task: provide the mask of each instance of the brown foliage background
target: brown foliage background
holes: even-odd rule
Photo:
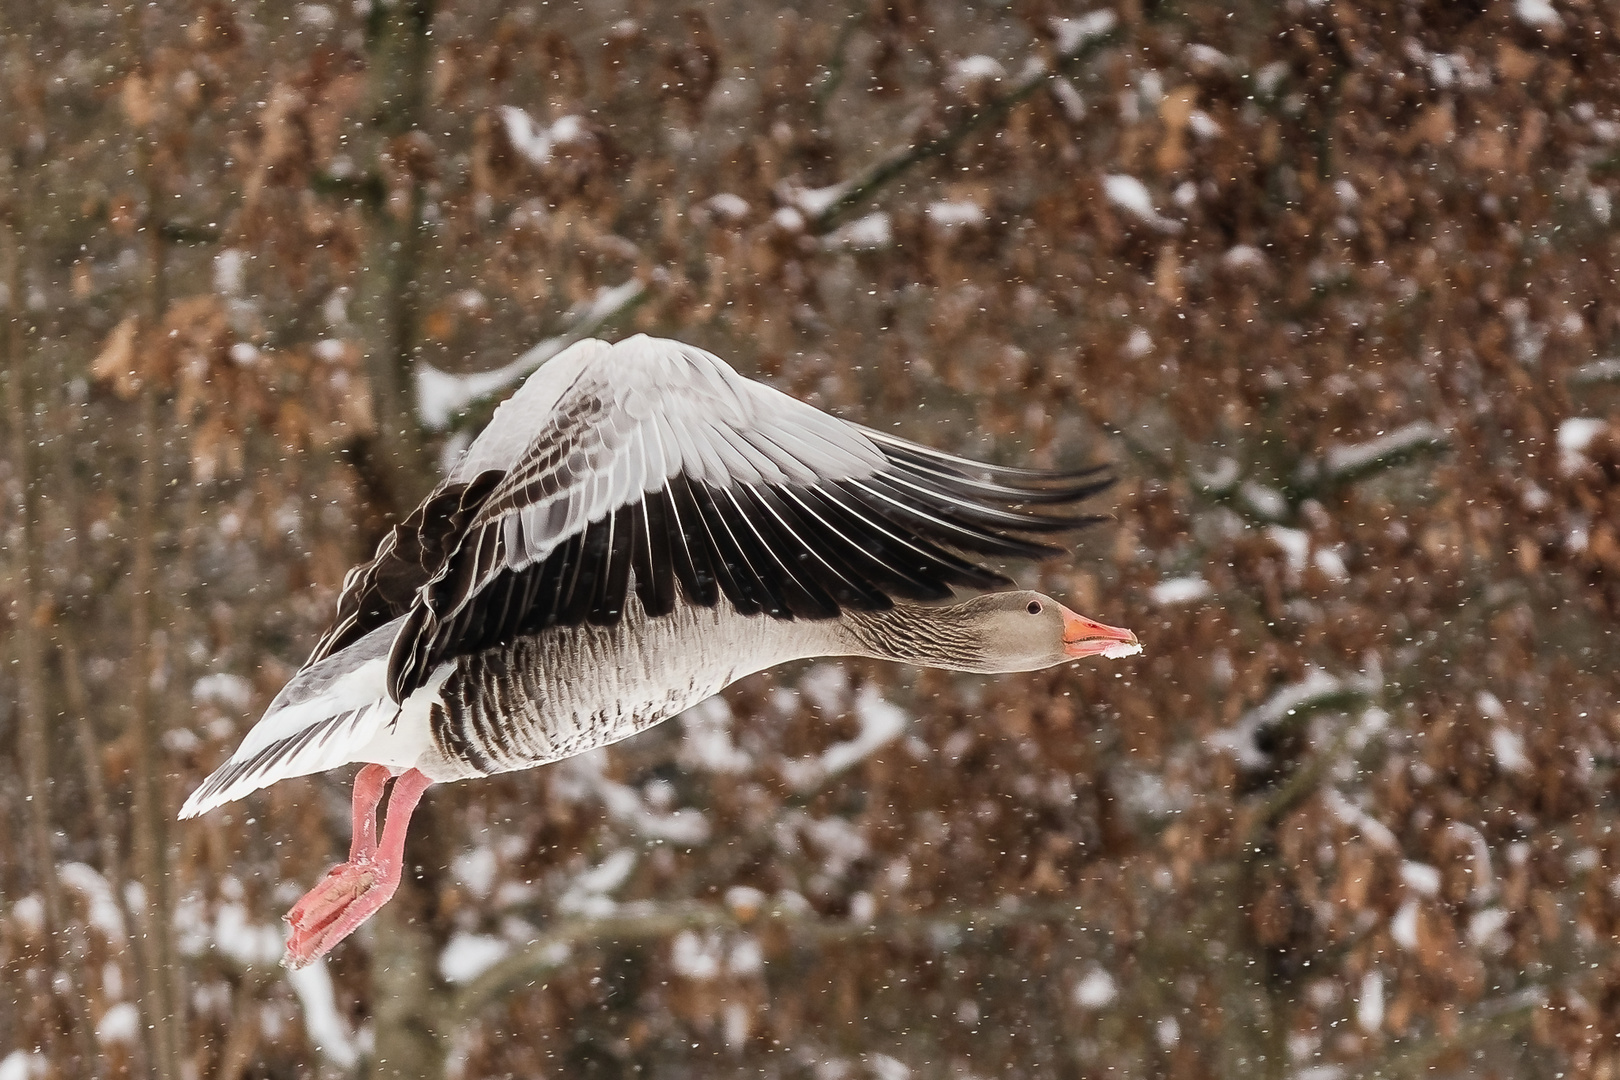
[[[958,3],[877,0],[821,9],[745,4],[183,3],[6,7],[0,120],[8,408],[0,578],[7,660],[0,706],[0,1075],[226,1077],[303,1075],[933,1077],[1615,1076],[1620,1067],[1614,618],[1620,614],[1619,10],[1590,0],[1380,4]],[[378,922],[299,982],[279,970],[279,913],[347,847],[347,776],[292,780],[197,822],[170,822],[183,796],[233,748],[324,627],[345,569],[426,489],[513,379],[469,380],[554,337],[681,336],[821,408],[973,456],[1046,467],[1114,459],[1113,522],[1081,536],[1076,557],[1018,573],[1146,642],[1143,657],[990,680],[856,663],[780,669],[604,754],[432,793],[412,849],[418,879]]]

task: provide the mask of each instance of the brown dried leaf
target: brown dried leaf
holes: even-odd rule
[[[121,398],[129,400],[139,392],[141,376],[136,364],[136,346],[139,329],[139,317],[132,314],[123,319],[107,337],[91,366],[92,377],[112,385],[114,392]]]
[[[1197,93],[1194,87],[1184,86],[1166,95],[1160,103],[1160,117],[1165,129],[1165,137],[1156,154],[1156,164],[1162,175],[1177,172],[1187,166],[1188,156],[1186,137],[1188,122],[1194,108]]]
[[[133,72],[124,79],[120,92],[120,103],[126,116],[134,127],[144,129],[151,126],[156,117],[156,106],[150,82],[142,72]]]

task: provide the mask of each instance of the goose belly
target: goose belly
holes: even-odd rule
[[[526,768],[568,757],[624,739],[698,703],[740,677],[798,655],[796,647],[779,628],[793,626],[769,618],[741,616],[723,600],[713,609],[680,605],[668,616],[648,620],[632,593],[624,615],[616,626],[556,627],[462,659],[443,686],[430,714],[431,747],[421,767],[436,779],[461,779]]]

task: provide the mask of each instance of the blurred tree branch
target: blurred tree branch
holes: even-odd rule
[[[1475,1050],[1482,1046],[1526,1031],[1533,1023],[1536,1011],[1547,1004],[1547,991],[1540,987],[1529,987],[1497,1001],[1485,1003],[1462,1018],[1448,1031],[1437,1031],[1415,1037],[1394,1039],[1388,1049],[1371,1063],[1357,1065],[1349,1075],[1380,1080],[1417,1079],[1434,1075],[1436,1060],[1447,1055]]]
[[[839,185],[842,190],[825,206],[808,218],[808,231],[819,234],[829,231],[850,211],[864,203],[884,187],[920,163],[947,154],[980,128],[1003,121],[1011,112],[1054,78],[1068,74],[1120,39],[1121,32],[1112,23],[1108,28],[1082,37],[1078,44],[1068,52],[1059,53],[1019,80],[1010,91],[964,111],[946,130],[884,157],[853,178]]]
[[[812,99],[812,111],[818,119],[824,116],[826,108],[832,97],[842,83],[847,65],[847,50],[855,34],[865,21],[866,13],[865,5],[858,5],[846,13],[840,23],[825,74],[817,84]]]
[[[562,330],[536,343],[511,362],[494,371],[470,375],[450,375],[421,362],[415,368],[416,385],[423,401],[432,400],[433,415],[427,418],[430,426],[458,432],[486,424],[495,404],[504,399],[518,383],[564,349],[627,317],[650,298],[655,284],[632,278],[616,286],[603,286],[591,300],[566,313]]]
[[[572,948],[660,941],[686,929],[711,929],[768,934],[782,932],[793,946],[816,947],[858,940],[990,931],[1040,923],[1082,923],[1082,913],[1072,905],[1047,903],[1011,904],[927,914],[884,915],[866,923],[827,919],[804,907],[767,906],[757,911],[740,911],[716,904],[696,902],[660,905],[599,917],[584,916],[559,920],[546,933],[461,987],[455,994],[452,1014],[454,1027],[473,1021],[483,1009],[516,990],[529,985],[573,961]]]

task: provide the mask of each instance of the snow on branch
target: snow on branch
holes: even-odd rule
[[[807,218],[807,231],[820,235],[832,230],[845,213],[868,200],[876,192],[920,162],[945,155],[976,130],[988,124],[1002,121],[1013,109],[1057,77],[1069,73],[1116,40],[1120,32],[1112,12],[1100,11],[1076,20],[1063,20],[1064,25],[1057,28],[1059,50],[1051,63],[1035,62],[1029,65],[1004,94],[994,96],[961,114],[957,122],[945,131],[888,154],[852,179],[817,192],[813,210],[805,211],[803,195],[796,203]]]
[[[853,739],[835,744],[815,757],[785,762],[783,768],[787,783],[801,794],[816,790],[830,778],[854,766],[894,740],[906,729],[909,719],[903,710],[882,698],[872,686],[865,686],[858,692],[853,703],[853,711],[861,729]]]
[[[337,1007],[333,984],[324,958],[320,958],[303,968],[287,970],[287,978],[302,1008],[306,1033],[321,1055],[338,1068],[347,1071],[359,1064],[361,1053],[355,1037]]]
[[[557,903],[557,910],[564,913],[594,916],[608,916],[618,909],[618,903],[608,895],[621,888],[629,878],[637,862],[636,852],[622,848],[611,853],[600,863],[578,874],[563,891]]]
[[[443,430],[449,426],[455,417],[477,401],[503,393],[567,347],[593,334],[610,321],[628,312],[647,295],[647,285],[640,280],[632,279],[620,285],[602,288],[588,303],[578,306],[569,315],[569,328],[562,333],[541,341],[507,364],[492,371],[462,375],[447,373],[425,363],[418,364],[415,373],[419,417],[423,425],[431,430]]]
[[[1566,476],[1581,468],[1585,453],[1598,434],[1606,429],[1608,423],[1601,418],[1587,417],[1572,417],[1560,422],[1555,438],[1559,451],[1560,469]]]
[[[605,757],[599,750],[567,759],[561,771],[570,783],[600,800],[610,819],[640,838],[689,845],[702,843],[710,837],[710,825],[704,813],[694,807],[665,811],[650,805],[643,790],[609,780],[603,773]]]
[[[111,885],[101,873],[85,863],[74,861],[61,864],[57,869],[61,883],[82,897],[86,907],[89,925],[97,929],[113,948],[122,949],[127,942],[127,937],[123,912]]]
[[[1429,421],[1418,421],[1361,443],[1329,447],[1318,459],[1305,463],[1300,472],[1300,487],[1309,490],[1338,487],[1408,462],[1420,456],[1441,451],[1449,445],[1448,433]]]
[[[1104,39],[1115,30],[1118,20],[1114,12],[1107,9],[1100,9],[1078,17],[1052,17],[1048,24],[1056,36],[1059,53],[1065,55],[1074,54],[1087,44]]]
[[[1287,720],[1296,723],[1316,713],[1343,710],[1365,703],[1380,690],[1380,680],[1372,676],[1337,677],[1317,669],[1311,671],[1300,681],[1280,688],[1265,701],[1243,715],[1236,724],[1209,737],[1208,743],[1212,748],[1229,752],[1246,769],[1259,769],[1269,763],[1258,747],[1256,735]]]
[[[1538,1012],[1547,1005],[1552,995],[1548,986],[1528,986],[1497,999],[1485,1001],[1461,1012],[1455,1021],[1439,1030],[1391,1039],[1386,1049],[1373,1059],[1357,1063],[1357,1076],[1418,1076],[1431,1074],[1438,1059],[1520,1034],[1530,1028]]]
[[[1179,232],[1183,227],[1180,222],[1160,214],[1146,185],[1131,175],[1113,174],[1103,177],[1103,188],[1105,196],[1111,204],[1157,230],[1168,233]]]
[[[815,947],[858,939],[881,939],[920,934],[945,949],[975,933],[1037,923],[1066,923],[1075,931],[1085,930],[1081,910],[1069,904],[1001,902],[993,907],[962,909],[931,914],[896,914],[865,921],[825,918],[803,904],[802,898],[798,903],[724,905],[692,901],[663,904],[625,905],[611,915],[561,919],[524,947],[493,964],[457,991],[451,1013],[455,1027],[472,1021],[485,1008],[521,988],[534,986],[570,962],[577,948],[607,943],[617,946],[658,942],[686,930],[758,930],[766,927],[787,932],[793,943]]]
[[[611,818],[641,837],[685,845],[699,844],[709,839],[711,830],[703,811],[693,808],[683,808],[668,812],[660,812],[649,807],[638,789],[600,777],[595,789]]]
[[[1571,389],[1583,389],[1598,386],[1620,384],[1620,358],[1604,358],[1587,363],[1568,375],[1567,382]]]

